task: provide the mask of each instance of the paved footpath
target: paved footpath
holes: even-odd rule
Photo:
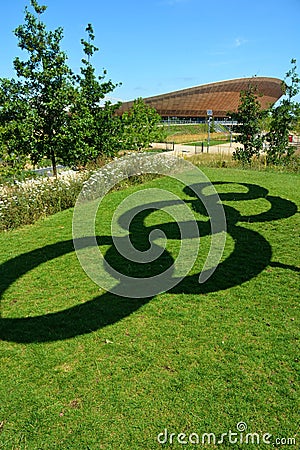
[[[167,143],[152,143],[150,147],[155,148],[163,149],[174,152],[175,155],[182,156],[184,155],[189,156],[198,155],[202,154],[202,150],[201,146],[196,146],[179,144]],[[222,144],[209,147],[208,152],[206,147],[204,147],[203,154],[221,154],[219,155],[226,154],[232,154],[236,147],[237,147],[241,144],[232,143],[232,145],[225,143],[227,144]]]

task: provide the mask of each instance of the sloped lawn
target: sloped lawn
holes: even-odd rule
[[[72,243],[72,210],[67,210],[30,226],[0,234],[1,256],[1,293],[0,354],[1,360],[0,449],[69,450],[185,448],[278,448],[289,441],[289,448],[299,448],[299,408],[299,289],[299,178],[295,175],[225,169],[205,169],[205,173],[214,182],[223,202],[227,218],[228,231],[225,251],[220,265],[211,278],[201,286],[197,281],[209,244],[207,233],[201,239],[201,254],[189,275],[169,292],[145,299],[122,298],[106,292],[90,280],[79,265]],[[178,252],[180,240],[172,219],[164,212],[154,211],[145,217],[136,218],[131,232],[136,245],[142,247],[148,231],[155,226],[162,229],[169,238],[167,252],[160,260],[161,268],[167,267]],[[112,264],[131,275],[137,267],[125,264],[111,247],[110,222],[113,211],[123,198],[140,189],[136,186],[109,194],[105,199],[97,223],[98,242]],[[142,186],[174,190],[191,208],[202,229],[208,220],[197,201],[188,190],[168,178],[160,178]],[[252,434],[245,444],[247,432]]]

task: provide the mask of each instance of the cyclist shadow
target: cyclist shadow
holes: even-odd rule
[[[187,276],[168,292],[174,294],[180,293],[189,294],[203,294],[226,289],[244,283],[256,276],[269,265],[295,271],[300,271],[296,266],[287,266],[279,262],[271,262],[272,248],[268,241],[256,231],[252,230],[242,224],[279,220],[293,216],[298,210],[293,202],[279,197],[269,196],[267,190],[259,186],[245,183],[239,183],[247,189],[247,193],[237,193],[227,192],[218,194],[224,203],[227,225],[227,231],[234,241],[234,248],[230,255],[217,266],[213,274],[205,283],[199,284],[199,273]],[[154,297],[142,298],[126,298],[107,292],[85,303],[71,307],[65,310],[33,317],[15,318],[0,318],[0,339],[19,343],[46,342],[68,339],[80,335],[92,332],[115,323],[133,313],[150,301]],[[46,262],[74,251],[73,240],[68,240],[43,247],[18,256],[2,264],[1,270],[0,293],[2,294],[21,276]],[[151,213],[151,209],[137,214],[128,230],[133,234],[133,240],[138,247],[141,237],[146,238],[153,229],[161,229],[168,239],[181,239],[176,223],[168,223],[145,228],[144,222],[147,215]],[[245,216],[225,202],[237,202],[257,199],[262,197],[270,203],[270,209],[255,215]],[[108,262],[124,269],[124,262],[114,247],[111,236],[97,236],[98,245],[111,245],[105,257]],[[144,267],[144,273],[140,268],[139,276],[150,276],[168,268],[174,261],[170,253],[164,250],[149,273],[149,267]],[[196,211],[207,217],[207,212],[200,201],[195,195],[191,185],[183,190],[190,198],[185,201]],[[210,234],[209,220],[199,220],[197,223],[202,237]],[[87,237],[80,239],[80,247],[85,248],[95,244],[92,238]],[[214,186],[237,184],[218,182]],[[202,190],[207,186],[203,184],[197,188]],[[141,251],[146,248],[144,244],[140,244]]]

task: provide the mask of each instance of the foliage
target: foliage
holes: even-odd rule
[[[240,103],[238,107],[238,111],[229,113],[232,119],[238,123],[233,126],[233,131],[239,134],[235,137],[235,142],[241,143],[243,147],[237,149],[233,154],[233,158],[249,165],[254,155],[258,156],[263,146],[263,139],[261,135],[260,121],[264,115],[257,97],[256,89],[250,83],[247,89],[240,92]]]
[[[67,64],[67,54],[61,50],[61,41],[63,37],[63,29],[59,28],[53,31],[47,31],[46,26],[40,19],[40,15],[46,10],[46,6],[39,6],[36,0],[30,0],[35,13],[29,12],[28,8],[25,9],[25,23],[14,30],[18,40],[18,47],[28,52],[28,59],[22,62],[19,57],[15,58],[14,65],[18,79],[22,81],[21,90],[24,94],[21,99],[26,102],[30,110],[25,117],[24,124],[26,128],[25,137],[30,133],[31,142],[21,150],[29,155],[35,164],[45,156],[51,159],[54,173],[56,175],[56,158],[62,154],[61,141],[68,108],[74,97],[74,91],[72,73]]]
[[[93,43],[95,38],[92,25],[88,24],[86,31],[88,34],[88,41],[82,39],[83,50],[86,57],[82,59],[83,66],[80,68],[81,74],[76,77],[78,85],[74,102],[71,106],[66,124],[64,140],[64,149],[72,149],[69,153],[65,152],[66,157],[64,162],[68,164],[72,163],[77,164],[85,164],[90,160],[95,160],[100,156],[111,156],[117,152],[120,147],[120,136],[121,128],[120,119],[113,114],[119,105],[113,105],[107,100],[103,106],[102,103],[106,95],[118,86],[110,80],[104,81],[107,72],[104,70],[103,75],[96,77],[95,70],[90,61],[93,55],[98,49]]]
[[[29,152],[33,151],[34,147],[32,142],[34,113],[30,106],[26,100],[26,93],[25,88],[20,81],[11,80],[2,78],[0,82],[0,155],[3,164],[13,170],[23,168],[25,164],[25,155]]]
[[[24,166],[23,160],[19,165],[19,162],[14,159],[11,163],[11,159],[9,156],[8,159],[1,160],[0,167],[0,185],[9,182],[17,180],[18,181],[22,181],[28,178],[33,178],[37,176],[35,172],[31,170],[27,170]]]
[[[300,135],[300,117],[297,121],[296,125],[295,123],[294,131],[299,135]]]
[[[17,149],[13,151],[11,147],[9,152],[6,147],[2,145],[0,156],[0,185],[5,179],[16,178],[20,178],[20,177],[24,171],[24,168],[27,161],[26,157],[19,152],[17,152]],[[11,142],[16,141],[16,136],[14,136],[12,132],[12,128],[0,128],[0,133],[6,134],[12,133],[11,136],[12,137]],[[1,114],[1,108],[0,110],[0,116]]]
[[[277,106],[273,106],[271,110],[272,115],[271,117],[270,130],[266,137],[268,144],[266,151],[268,164],[278,164],[282,158],[289,158],[293,155],[295,150],[289,143],[289,135],[298,125],[300,117],[300,103],[292,101],[293,99],[300,91],[300,79],[297,72],[296,59],[291,59],[292,68],[287,72],[283,88],[285,96]],[[289,85],[286,80],[291,80]]]
[[[118,133],[120,129],[119,120],[113,116],[115,108],[108,101],[103,108],[99,102],[117,86],[110,81],[103,82],[106,72],[102,76],[97,78],[89,59],[97,49],[93,44],[94,36],[92,25],[87,26],[88,41],[81,40],[86,58],[82,60],[81,75],[75,76],[67,64],[67,54],[61,50],[63,31],[61,27],[49,32],[40,18],[47,6],[40,6],[36,0],[30,0],[34,13],[25,8],[25,23],[15,30],[19,47],[27,52],[29,58],[22,62],[18,56],[14,61],[14,65],[18,80],[0,79],[0,134],[1,152],[29,156],[34,165],[46,157],[52,160],[53,172],[56,176],[57,157],[66,164],[85,163],[92,158],[96,158],[100,154],[113,154],[120,140]]]
[[[134,102],[130,110],[122,115],[123,133],[122,139],[123,147],[127,150],[137,150],[139,151],[143,149],[148,148],[151,142],[159,142],[164,139],[164,133],[163,128],[158,126],[161,122],[161,118],[155,109],[145,104],[142,98],[138,98]]]

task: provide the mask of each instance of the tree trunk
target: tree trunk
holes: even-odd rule
[[[51,159],[52,163],[53,177],[54,175],[57,179],[57,173],[56,158],[55,153],[53,149],[51,149]]]

